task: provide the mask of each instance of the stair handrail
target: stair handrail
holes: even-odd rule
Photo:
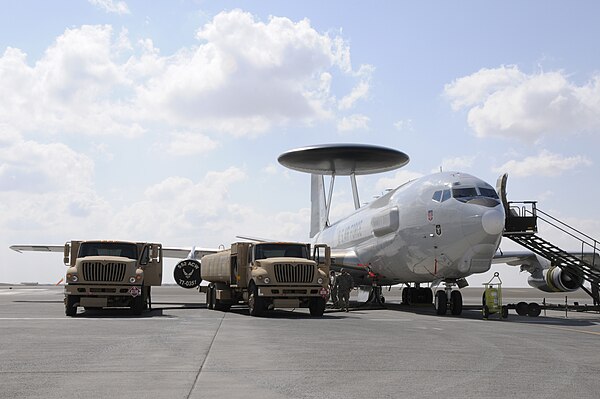
[[[581,258],[583,261],[584,249],[584,245],[585,245],[591,248],[593,252],[592,261],[592,266],[595,267],[596,253],[597,250],[600,246],[599,241],[575,228],[558,219],[538,208],[537,207],[537,212],[542,214],[551,219],[555,222],[565,227],[564,228],[540,216],[538,218],[561,231],[581,242],[582,245]],[[586,241],[585,239],[589,240],[590,242]],[[579,236],[575,235],[576,232]]]

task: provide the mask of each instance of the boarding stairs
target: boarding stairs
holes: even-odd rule
[[[600,289],[600,258],[597,253],[600,248],[600,242],[561,221],[538,208],[536,201],[528,201],[524,202],[507,202],[507,208],[505,226],[503,236],[519,244],[535,253],[549,260],[551,264],[559,267],[566,272],[578,277],[590,284],[590,289],[584,286],[580,287],[593,298],[595,305],[600,303],[599,293]],[[537,235],[538,231],[537,227],[538,219],[560,231],[581,246],[581,252],[573,253],[564,250]]]

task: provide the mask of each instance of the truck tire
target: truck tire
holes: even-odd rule
[[[326,305],[326,301],[324,298],[318,297],[320,298],[311,298],[309,302],[309,307],[310,315],[315,317],[319,317],[323,316]]]
[[[66,316],[72,317],[76,315],[77,313],[77,307],[76,305],[79,300],[78,296],[68,295],[67,294],[65,308],[65,312]]]
[[[265,306],[264,307],[264,302],[263,298],[259,297],[258,292],[258,287],[251,281],[248,294],[248,302],[249,314],[252,316],[260,316],[263,314]]]
[[[211,310],[215,309],[214,308],[215,288],[214,283],[210,283],[207,288],[206,295],[206,303],[207,309]]]
[[[145,300],[144,296],[141,292],[138,296],[132,298],[131,306],[131,310],[132,314],[137,316],[141,315],[144,309],[144,304]],[[142,292],[144,292],[144,287],[142,287]]]

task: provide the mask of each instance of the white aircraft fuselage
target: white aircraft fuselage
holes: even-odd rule
[[[356,210],[353,214],[324,228],[313,238],[315,243],[325,243],[331,246],[335,263],[340,266],[366,267],[378,276],[379,284],[384,285],[411,282],[419,283],[426,282],[455,281],[475,273],[482,273],[488,271],[501,239],[505,220],[505,211],[493,187],[482,180],[468,174],[455,172],[442,172],[422,177],[400,186],[372,202]]]

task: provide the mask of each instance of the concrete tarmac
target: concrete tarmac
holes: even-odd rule
[[[159,287],[153,290],[154,309],[139,317],[130,316],[128,310],[82,311],[74,319],[64,316],[62,287],[18,287],[0,286],[0,398],[7,398],[320,398],[571,398],[597,398],[600,389],[600,313],[550,311],[536,318],[517,316],[512,310],[507,320],[483,320],[477,305],[481,301],[482,288],[463,289],[466,307],[461,316],[436,316],[432,306],[406,307],[400,304],[400,290],[385,291],[387,309],[354,308],[349,313],[328,309],[323,318],[311,318],[306,309],[273,311],[261,318],[249,317],[245,308],[235,308],[226,313],[205,309],[203,294],[177,287]],[[504,302],[530,301],[564,303],[565,294],[550,296],[533,289],[504,289]],[[568,302],[590,302],[584,293],[569,294]]]

